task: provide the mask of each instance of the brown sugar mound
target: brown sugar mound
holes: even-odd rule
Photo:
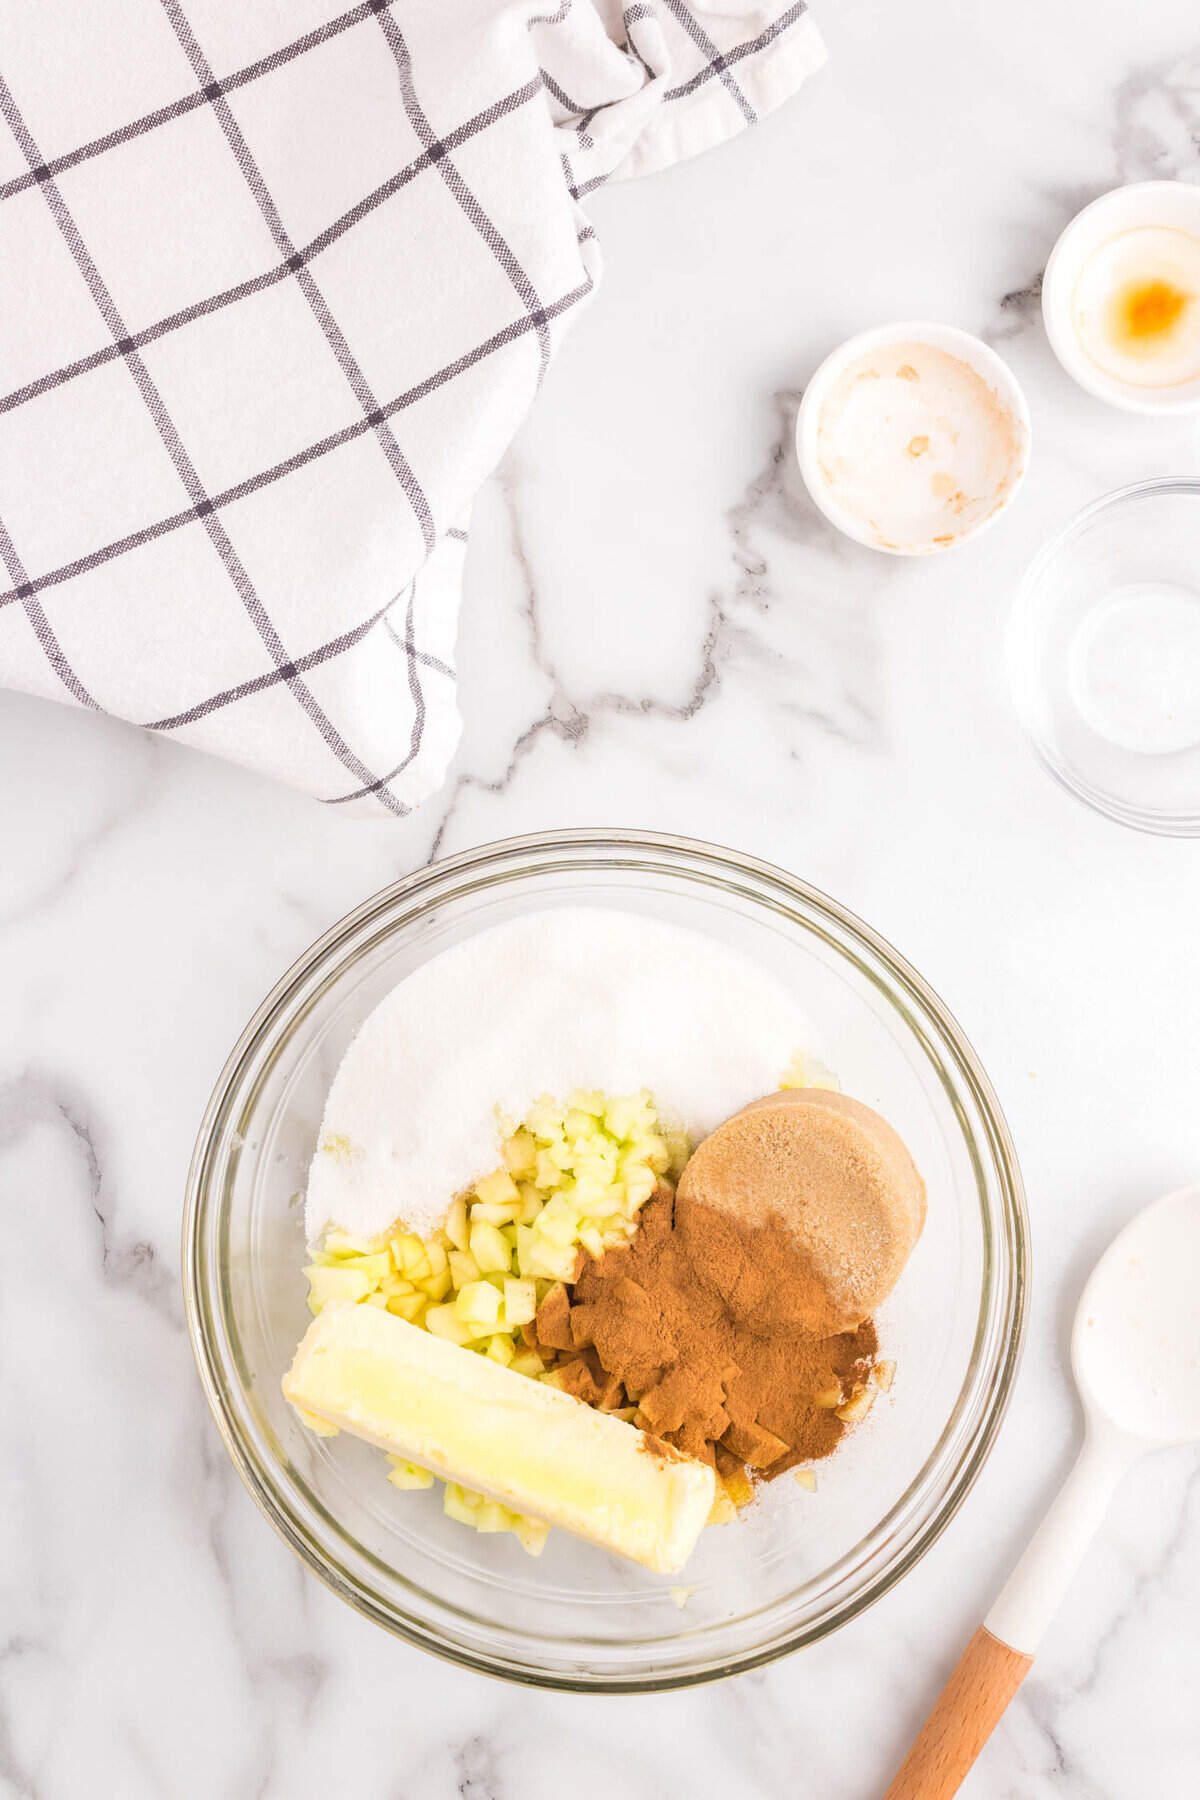
[[[825,1335],[853,1330],[871,1315],[894,1286],[925,1222],[925,1186],[906,1147],[890,1125],[863,1103],[826,1088],[784,1090],[750,1103],[701,1142],[680,1178],[677,1227],[686,1236],[698,1281],[722,1295],[744,1321],[765,1335],[794,1327]]]

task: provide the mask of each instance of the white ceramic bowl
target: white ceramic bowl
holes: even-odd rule
[[[839,530],[861,544],[896,555],[925,555],[959,547],[987,529],[1011,504],[1024,478],[1030,447],[1030,417],[1024,394],[1009,367],[981,340],[958,328],[935,322],[895,322],[860,333],[844,342],[825,359],[807,385],[796,423],[796,450],[803,481],[816,505]],[[1003,468],[990,473],[982,507],[976,505],[973,518],[947,536],[944,532],[909,541],[894,541],[857,510],[850,508],[835,487],[820,448],[823,411],[842,375],[862,357],[908,343],[928,345],[957,359],[981,378],[991,396],[989,411],[998,407],[1009,423],[1014,447]]]
[[[1151,181],[1118,188],[1096,199],[1075,216],[1056,242],[1043,276],[1042,309],[1048,340],[1063,367],[1084,390],[1116,407],[1145,414],[1180,414],[1200,409],[1200,377],[1173,386],[1154,388],[1127,383],[1101,369],[1087,353],[1079,339],[1073,320],[1075,290],[1083,269],[1094,252],[1122,232],[1144,227],[1165,227],[1185,231],[1200,240],[1200,186],[1174,181]]]

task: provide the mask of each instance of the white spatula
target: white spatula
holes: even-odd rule
[[[1086,1430],[1081,1455],[1008,1582],[968,1646],[885,1796],[885,1800],[951,1800],[1015,1693],[1122,1476],[1137,1457],[1150,1449],[1200,1440],[1200,1189],[1199,1185],[1160,1199],[1133,1219],[1106,1250],[1085,1287],[1074,1321],[1071,1351],[1073,1370],[1085,1412]]]

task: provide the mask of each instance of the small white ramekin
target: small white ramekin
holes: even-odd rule
[[[802,477],[813,501],[829,521],[850,538],[873,549],[900,556],[928,555],[954,549],[978,537],[1010,506],[1023,481],[1029,458],[1031,430],[1029,410],[1023,391],[1006,363],[982,340],[958,328],[933,321],[901,321],[866,330],[845,341],[822,362],[805,389],[796,424],[796,451]],[[859,516],[842,505],[821,468],[818,447],[821,412],[826,400],[844,370],[860,357],[883,346],[913,342],[927,344],[958,358],[982,378],[1012,420],[1018,444],[1016,464],[991,511],[948,541],[936,540],[902,545],[881,540]]]
[[[1122,232],[1143,227],[1165,227],[1185,231],[1200,239],[1200,186],[1177,181],[1163,180],[1132,184],[1111,191],[1089,204],[1072,219],[1056,242],[1045,269],[1042,288],[1042,311],[1048,339],[1062,367],[1083,389],[1109,404],[1141,414],[1168,415],[1200,411],[1200,379],[1159,389],[1137,386],[1107,374],[1092,361],[1080,342],[1073,323],[1074,292],[1085,263],[1100,246]]]

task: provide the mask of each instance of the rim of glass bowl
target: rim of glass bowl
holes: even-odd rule
[[[266,1519],[315,1574],[354,1609],[412,1644],[470,1669],[535,1686],[570,1691],[651,1692],[683,1687],[759,1667],[832,1632],[874,1603],[917,1563],[946,1527],[976,1481],[1006,1411],[1021,1351],[1029,1275],[1028,1231],[1022,1182],[1011,1137],[992,1087],[957,1022],[922,977],[881,937],[839,904],[785,871],[741,853],[681,837],[622,830],[581,829],[506,839],[436,862],[382,890],[346,916],[297,960],[260,1005],[229,1057],[202,1120],[188,1178],[182,1245],[185,1307],[193,1351],[212,1412],[235,1467]],[[284,1042],[354,959],[440,903],[536,874],[565,874],[575,870],[685,878],[755,905],[816,934],[854,964],[900,1015],[925,1052],[959,1120],[973,1165],[983,1224],[983,1275],[979,1317],[967,1376],[939,1441],[911,1486],[869,1534],[820,1578],[825,1596],[795,1617],[799,1589],[771,1609],[788,1608],[788,1622],[752,1644],[707,1653],[700,1633],[689,1663],[633,1670],[547,1668],[459,1640],[445,1625],[457,1615],[448,1605],[428,1619],[410,1616],[348,1565],[332,1542],[337,1523],[300,1499],[247,1402],[221,1278],[230,1157],[239,1147],[238,1125]]]
[[[1030,745],[1039,762],[1061,787],[1097,812],[1127,826],[1156,836],[1200,837],[1200,815],[1171,816],[1148,812],[1105,793],[1069,767],[1047,742],[1037,723],[1037,709],[1029,696],[1037,684],[1031,677],[1030,655],[1022,641],[1028,637],[1032,621],[1039,616],[1038,590],[1054,560],[1101,514],[1135,500],[1169,494],[1189,494],[1200,500],[1200,480],[1180,477],[1159,477],[1126,485],[1099,496],[1079,511],[1037,551],[1020,581],[1008,620],[1006,651],[1010,694],[1015,711]]]

